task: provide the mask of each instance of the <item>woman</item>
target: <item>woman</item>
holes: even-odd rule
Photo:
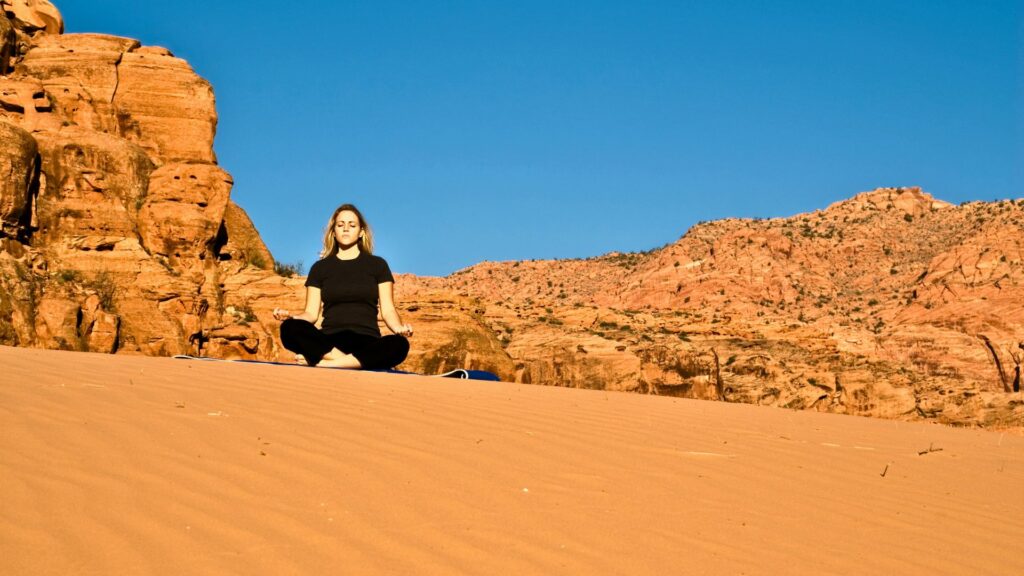
[[[336,209],[328,224],[321,259],[312,266],[306,281],[306,302],[304,311],[294,315],[286,310],[274,309],[274,317],[282,321],[281,334],[283,346],[297,354],[297,361],[313,366],[376,370],[392,368],[405,359],[409,349],[408,337],[412,335],[412,327],[402,322],[394,305],[393,292],[394,279],[385,260],[372,254],[373,242],[370,228],[360,211],[354,205],[344,204]],[[385,324],[394,334],[381,337],[377,322],[378,305]],[[320,330],[314,324],[320,319],[322,303],[323,322]]]

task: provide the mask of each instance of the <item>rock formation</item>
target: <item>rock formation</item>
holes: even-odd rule
[[[51,34],[59,34],[63,32],[64,28],[63,20],[59,12],[53,4],[47,0],[0,0],[0,8],[16,29],[31,34],[37,31],[44,31]]]
[[[275,356],[277,347],[267,328],[258,323],[244,302],[236,302],[223,288],[239,275],[262,274],[287,292],[284,279],[272,274],[273,260],[243,210],[229,201],[232,177],[217,165],[212,146],[217,121],[212,88],[185,63],[165,49],[141,46],[137,40],[97,34],[64,34],[60,13],[47,1],[3,1],[4,15],[0,17],[0,202],[0,344],[99,351],[168,354],[209,350],[232,356]]]
[[[458,367],[487,369],[518,382],[659,394],[902,419],[930,419],[961,425],[1024,427],[1024,396],[1020,393],[1024,335],[1024,200],[950,206],[915,188],[881,188],[810,214],[767,220],[730,219],[696,225],[676,242],[648,252],[559,261],[485,262],[443,278],[398,275],[397,300],[417,332],[405,369],[435,373]],[[211,85],[164,48],[145,47],[135,40],[97,34],[64,34],[60,13],[42,0],[0,0],[0,297],[0,344],[114,353],[201,354],[227,358],[290,359],[276,339],[275,307],[297,309],[303,301],[303,278],[277,275],[274,260],[245,212],[230,200],[232,177],[217,165],[212,146],[217,118]]]
[[[429,286],[487,303],[482,318],[504,341],[518,381],[635,391],[894,418],[930,418],[961,425],[1024,426],[1024,405],[1019,375],[1024,346],[1024,201],[974,202],[957,207],[935,199],[916,188],[885,188],[861,194],[815,213],[768,220],[730,219],[696,225],[675,243],[645,253],[608,255],[584,260],[481,263]],[[416,283],[404,297],[416,297]]]

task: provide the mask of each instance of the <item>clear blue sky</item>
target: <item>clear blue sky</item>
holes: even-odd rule
[[[921,0],[578,2],[544,1],[223,1],[55,0],[70,32],[104,32],[170,48],[214,84],[220,120],[215,147],[221,165],[235,176],[234,200],[248,211],[277,260],[315,262],[325,222],[334,206],[349,200],[361,206],[375,228],[379,250],[396,271],[443,275],[483,260],[583,257],[614,251],[645,250],[674,241],[697,221],[729,217],[773,217],[809,211],[879,186],[918,186],[950,202],[1024,197],[1024,3],[1020,0]]]

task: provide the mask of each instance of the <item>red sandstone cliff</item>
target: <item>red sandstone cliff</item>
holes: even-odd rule
[[[208,351],[231,355],[273,354],[276,348],[264,327],[252,323],[252,311],[224,288],[242,273],[274,278],[274,291],[290,295],[290,287],[268,271],[274,262],[243,210],[229,201],[232,177],[217,165],[212,146],[217,120],[212,87],[185,62],[162,48],[141,46],[137,40],[94,34],[64,34],[60,15],[48,1],[4,0],[0,26],[0,167],[5,177],[0,183],[0,343],[109,352],[131,350],[155,355],[188,352],[205,342]]]
[[[815,213],[770,220],[725,220],[697,225],[675,243],[641,254],[614,254],[582,260],[482,263],[444,278],[399,277],[397,289],[404,316],[418,328],[406,369],[431,372],[460,367],[489,369],[512,381],[644,392],[906,419],[926,418],[963,425],[1024,426],[1024,398],[1019,391],[1024,344],[1024,200],[951,206],[915,189],[883,189],[865,193]],[[230,200],[232,177],[217,165],[212,148],[217,118],[212,87],[166,49],[142,46],[135,40],[95,34],[64,34],[59,11],[43,0],[0,0],[0,225],[0,344],[154,355],[197,353],[234,358],[289,359],[276,340],[272,308],[301,306],[303,279],[275,275],[272,257],[244,211]]]

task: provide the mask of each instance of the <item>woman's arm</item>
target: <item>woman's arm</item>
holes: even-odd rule
[[[393,333],[402,335],[407,337],[412,336],[413,331],[411,326],[407,324],[403,324],[394,304],[393,287],[393,282],[383,282],[378,284],[379,290],[379,303],[382,317],[386,325]]]
[[[306,301],[305,308],[301,313],[293,315],[289,311],[281,309],[275,309],[273,313],[275,318],[282,320],[290,318],[305,320],[314,324],[319,320],[321,309],[321,289],[314,286],[306,286]]]

